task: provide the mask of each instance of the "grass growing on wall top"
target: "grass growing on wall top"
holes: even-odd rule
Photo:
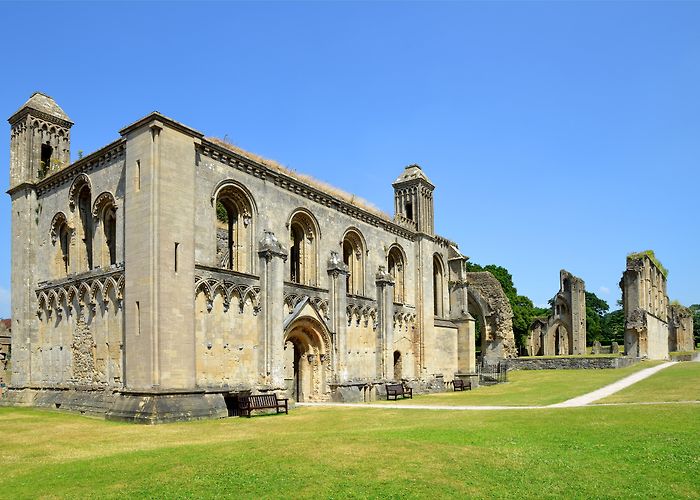
[[[636,259],[641,259],[645,256],[649,257],[650,259],[667,279],[668,275],[668,270],[663,266],[655,255],[654,250],[646,250],[641,252],[635,252],[628,254],[627,258]]]

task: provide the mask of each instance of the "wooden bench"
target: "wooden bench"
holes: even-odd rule
[[[465,383],[464,380],[460,379],[457,379],[453,380],[453,389],[454,391],[458,391],[471,390],[471,382]]]
[[[278,415],[282,409],[288,415],[288,398],[278,399],[276,394],[272,393],[270,394],[266,394],[243,396],[239,398],[239,409],[241,415],[246,415],[249,419],[251,416],[251,411],[262,409],[276,409]]]
[[[395,401],[400,396],[404,398],[408,397],[412,399],[412,388],[408,387],[404,387],[403,384],[386,384],[387,400],[391,400],[392,396]]]

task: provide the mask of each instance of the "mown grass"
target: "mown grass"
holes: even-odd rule
[[[585,370],[520,370],[508,372],[508,383],[489,386],[482,386],[471,391],[438,393],[426,395],[416,395],[413,399],[399,400],[399,404],[414,405],[430,405],[459,406],[463,405],[488,406],[492,405],[521,406],[540,406],[558,403],[587,393],[605,386],[640,370],[660,364],[656,361],[644,361],[628,367],[617,369]]]
[[[663,370],[621,391],[601,400],[595,403],[618,403],[694,401],[700,401],[700,362],[681,362]]]
[[[700,490],[700,456],[695,443],[700,432],[699,406],[682,404],[671,406],[625,406],[564,409],[451,412],[368,408],[300,408],[287,415],[173,424],[152,427],[115,423],[57,412],[0,408],[0,426],[4,440],[0,460],[3,464],[2,498],[214,498],[218,497],[267,498],[440,498],[459,497],[482,498],[698,498]]]

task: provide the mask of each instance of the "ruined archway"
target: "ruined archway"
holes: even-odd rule
[[[515,357],[517,353],[514,337],[512,321],[513,315],[510,304],[497,279],[490,272],[470,272],[464,274],[468,285],[468,301],[469,313],[476,318],[481,327],[481,357],[487,362],[493,362],[501,359]]]
[[[573,354],[573,340],[571,336],[571,333],[564,321],[558,320],[550,325],[545,336],[545,355],[569,355]]]

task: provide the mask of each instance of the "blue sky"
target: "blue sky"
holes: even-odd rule
[[[392,183],[406,164],[419,163],[435,184],[436,231],[455,241],[475,263],[503,265],[512,272],[518,291],[542,306],[558,289],[558,270],[563,267],[586,280],[587,287],[614,306],[627,252],[652,248],[669,271],[669,296],[686,304],[700,303],[698,196],[700,181],[700,2],[375,3],[371,2],[249,3],[0,3],[0,29],[4,36],[0,112],[7,118],[37,89],[54,97],[74,122],[71,153],[90,152],[118,137],[118,129],[155,109],[209,135],[227,138],[240,146],[363,197],[387,212],[393,212]],[[9,316],[10,252],[10,202],[5,194],[0,207],[0,316]],[[9,155],[8,124],[0,135],[0,182],[7,188]]]

